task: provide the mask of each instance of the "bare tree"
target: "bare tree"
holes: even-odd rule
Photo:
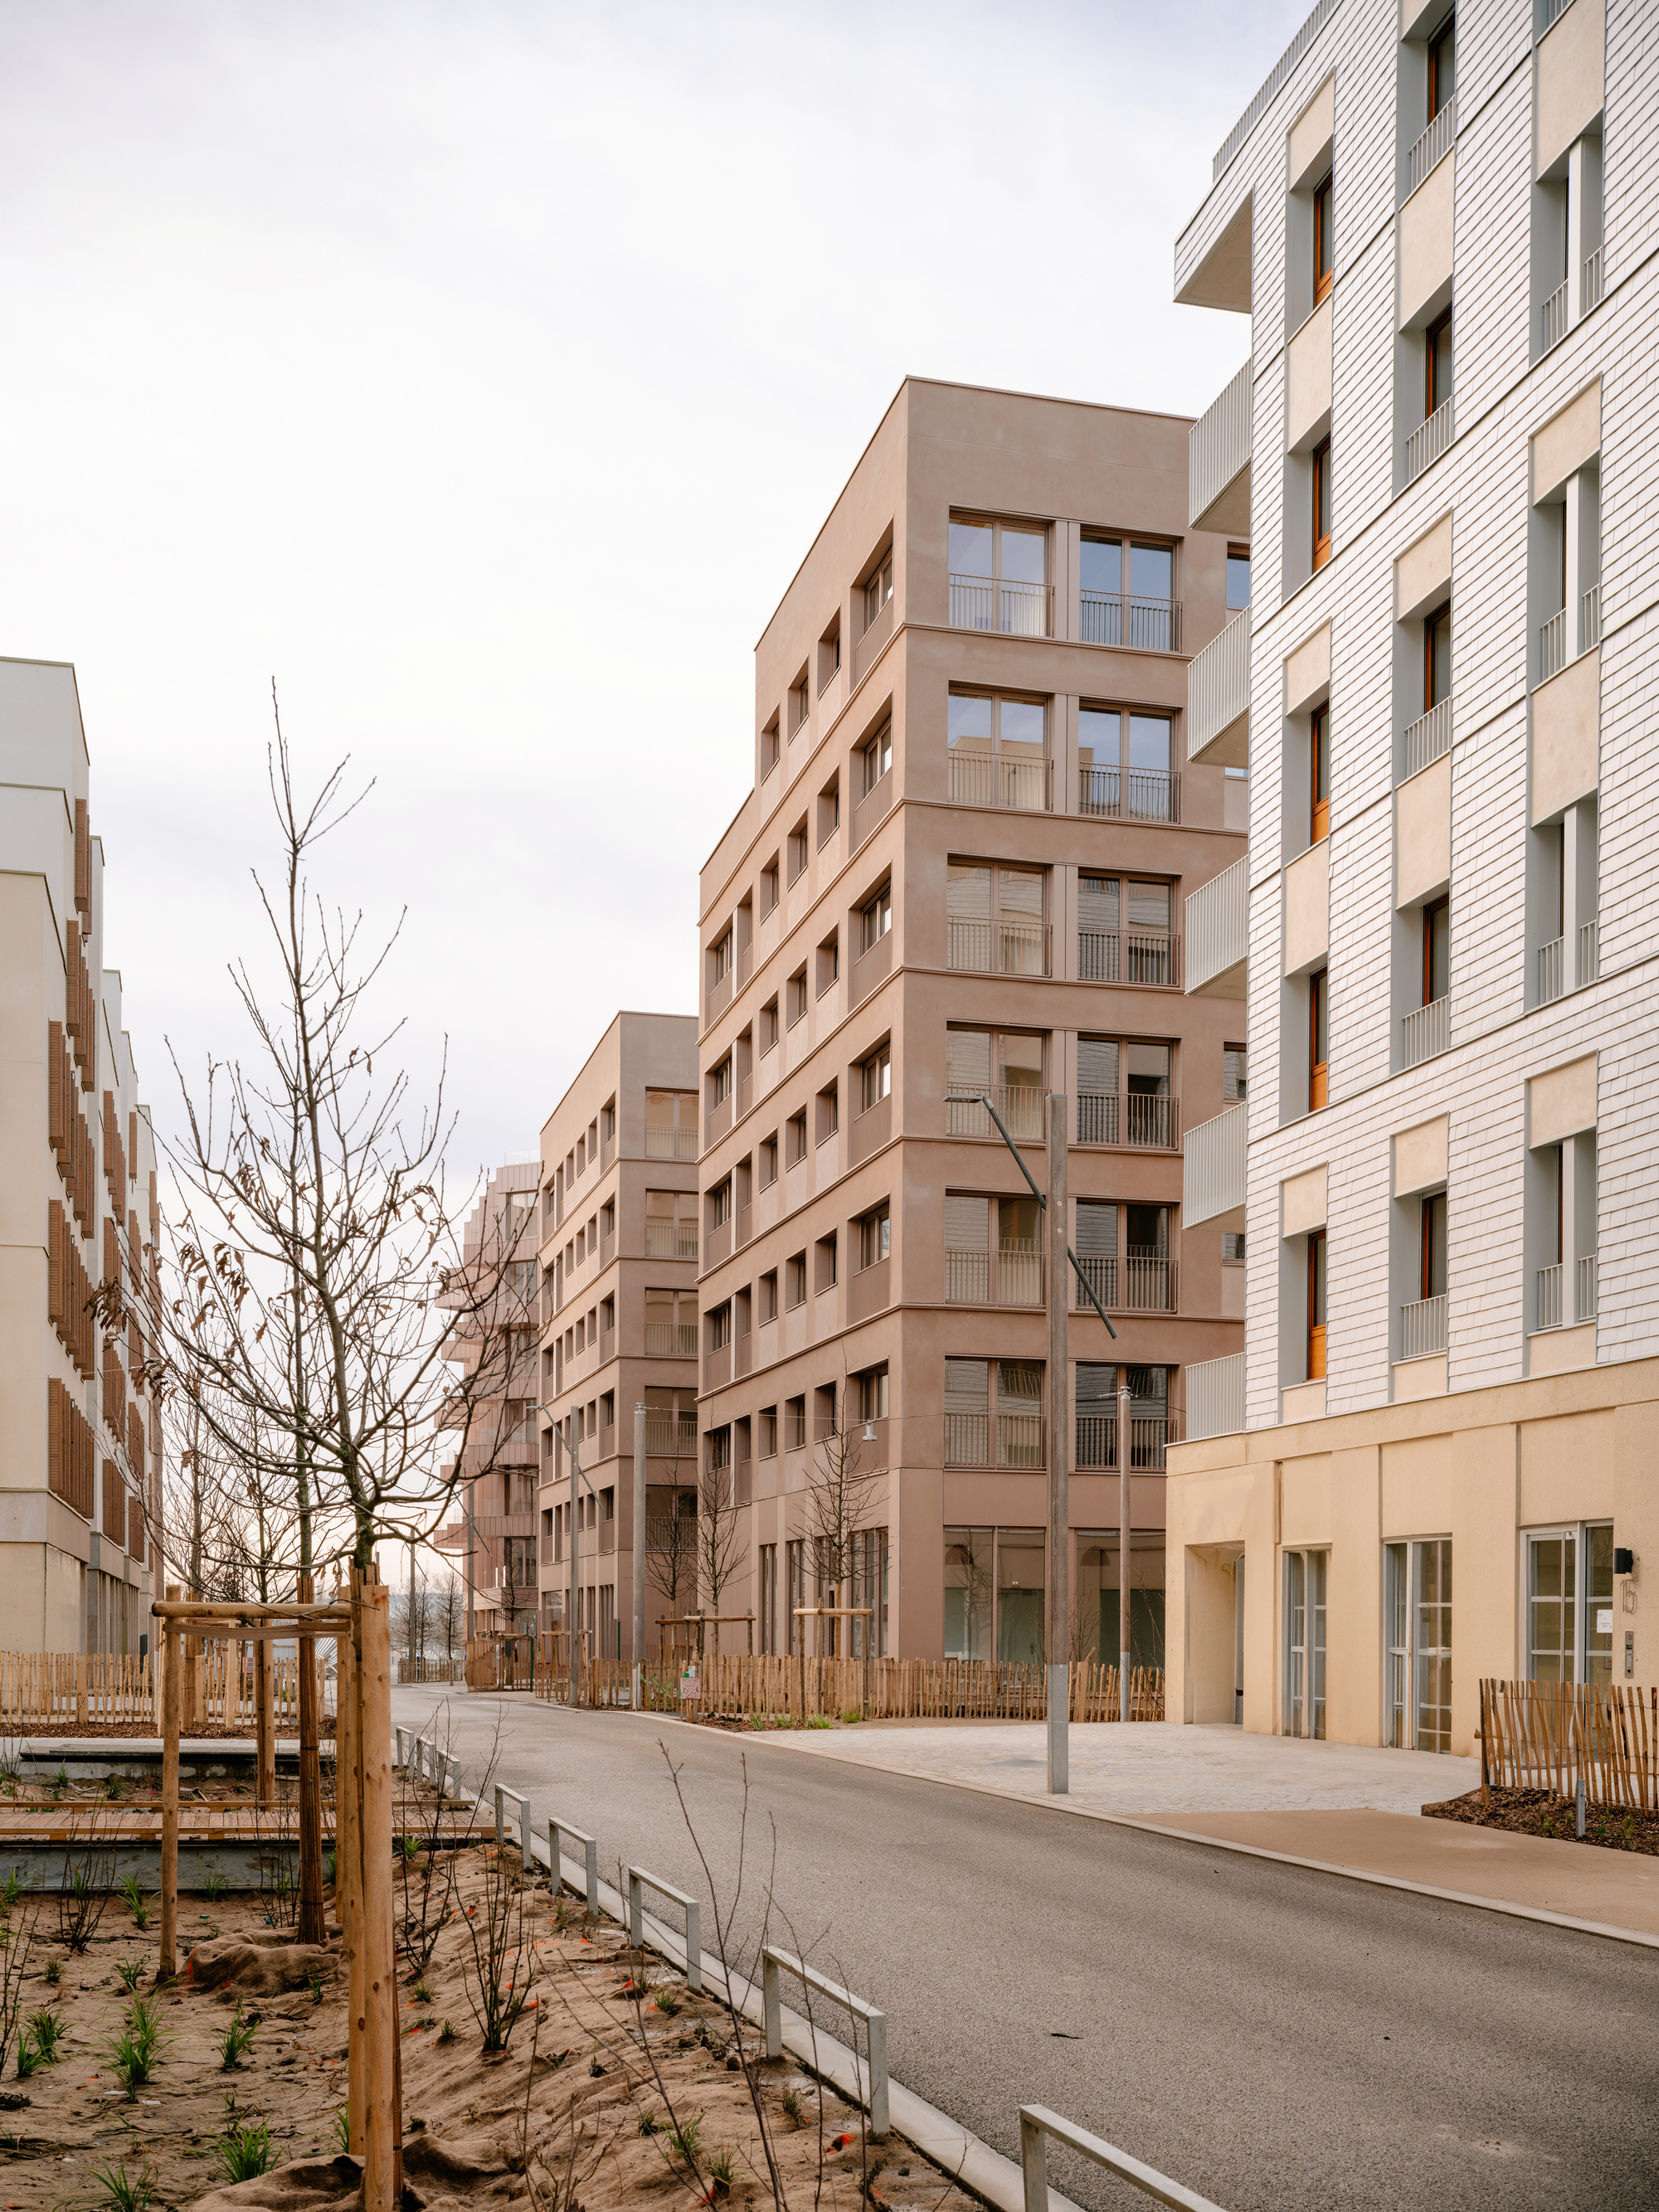
[[[845,1419],[848,1387],[845,1378],[827,1434],[817,1440],[808,1474],[805,1517],[821,1588],[829,1586],[832,1605],[840,1601],[836,1593],[850,1591],[854,1580],[858,1539],[870,1525],[878,1486],[887,1470],[873,1464],[873,1453],[863,1433],[863,1425]]]
[[[706,1613],[719,1616],[722,1591],[734,1577],[743,1552],[743,1528],[735,1495],[734,1471],[729,1462],[724,1466],[707,1465],[702,1471],[698,1490],[696,1534],[697,1575],[701,1607]],[[720,1633],[717,1621],[714,1632],[714,1650],[718,1654]]]
[[[667,1513],[647,1514],[645,1545],[647,1577],[662,1598],[668,1616],[675,1617],[687,1601],[695,1601],[697,1572],[697,1528],[695,1493],[692,1497],[693,1511],[683,1510],[685,1493],[678,1483],[679,1463],[677,1458],[671,1462]]]

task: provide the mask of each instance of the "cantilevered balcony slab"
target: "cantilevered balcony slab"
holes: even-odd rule
[[[1188,670],[1188,764],[1249,767],[1249,719],[1250,675],[1249,610],[1242,610],[1193,660]]]
[[[1249,360],[1189,432],[1189,517],[1191,527],[1247,538],[1250,529],[1250,474],[1253,434],[1252,364]]]
[[[1188,1230],[1205,1224],[1224,1231],[1243,1231],[1245,1223],[1246,1104],[1242,1101],[1211,1120],[1188,1130],[1183,1139],[1184,1159],[1182,1219]]]
[[[1246,994],[1248,943],[1247,897],[1247,860],[1243,857],[1188,896],[1185,907],[1188,953],[1188,994],[1242,1001]]]

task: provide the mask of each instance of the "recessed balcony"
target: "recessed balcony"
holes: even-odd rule
[[[1189,896],[1185,902],[1188,994],[1241,1000],[1245,997],[1248,967],[1248,860],[1243,857]]]

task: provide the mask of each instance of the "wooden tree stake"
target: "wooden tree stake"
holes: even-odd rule
[[[177,1974],[177,1909],[179,1807],[179,1749],[182,1662],[182,1640],[174,1624],[159,1623],[162,1656],[162,1717],[164,1739],[160,1960],[157,1978],[171,1978]],[[177,1601],[181,1593],[177,1585],[168,1587],[167,1598]]]
[[[298,1937],[301,1943],[319,1944],[325,1941],[322,1868],[322,1829],[316,1639],[302,1636],[298,1641],[300,1890]],[[313,1602],[313,1580],[309,1575],[301,1575],[295,1587],[299,1603]]]

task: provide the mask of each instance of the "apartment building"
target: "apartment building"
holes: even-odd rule
[[[158,1405],[146,1385],[159,1231],[155,1153],[149,1109],[139,1101],[131,1040],[122,1025],[122,976],[104,965],[106,873],[103,841],[90,830],[88,754],[72,665],[7,659],[0,664],[0,939],[6,948],[6,989],[0,1005],[0,1048],[9,1075],[0,1108],[0,1304],[5,1316],[0,1376],[0,1595],[10,1644],[25,1650],[140,1651],[148,1633],[161,1498],[162,1443]]]
[[[540,1521],[544,1627],[563,1625],[574,1546],[577,1627],[595,1655],[633,1661],[634,1577],[644,1577],[647,1653],[659,1649],[659,1619],[696,1609],[698,1192],[697,1039],[696,1017],[623,1012],[613,1019],[543,1130],[539,1173],[542,1297]],[[633,1509],[635,1409],[647,1407],[647,1528],[635,1528]],[[581,1474],[576,1517],[571,1518],[568,1462],[555,1445],[554,1429],[576,1438]]]
[[[1654,168],[1659,121],[1651,11],[1638,0],[1322,1],[1215,157],[1211,189],[1176,246],[1176,297],[1249,318],[1249,361],[1193,431],[1189,518],[1250,532],[1252,604],[1193,667],[1218,698],[1206,757],[1249,763],[1249,850],[1217,917],[1231,973],[1247,979],[1249,1099],[1188,1134],[1186,1217],[1246,1227],[1246,1350],[1194,1382],[1204,1417],[1170,1458],[1170,1711],[1269,1731],[1468,1753],[1483,1675],[1583,1681],[1650,1678],[1659,1656],[1642,1591],[1659,1562],[1659,1331],[1654,1096],[1659,764],[1645,723],[1656,694],[1655,398],[1649,343],[1659,295]]]
[[[1249,548],[1241,537],[1187,526],[1185,421],[910,379],[902,386],[757,645],[755,784],[702,872],[700,1419],[704,1469],[728,1478],[737,1562],[720,1609],[756,1614],[757,1649],[795,1650],[799,1607],[836,1603],[861,1609],[853,1646],[901,1656],[1041,1658],[1049,1452],[1068,1453],[1077,1648],[1115,1647],[1119,1570],[1119,1383],[1130,1390],[1136,1656],[1162,1661],[1164,1449],[1181,1425],[1186,1370],[1242,1343],[1243,1279],[1237,1231],[1187,1231],[1181,1205],[1182,1117],[1209,1118],[1246,1088],[1242,1006],[1213,990],[1208,949],[1191,939],[1190,901],[1242,854],[1243,780],[1217,763],[1188,768],[1188,659],[1249,596]],[[1066,1434],[1052,1437],[1045,1414],[1047,1273],[1055,1257],[1038,1207],[983,1103],[988,1097],[1041,1183],[1048,1093],[1068,1099],[1068,1235],[1116,1326],[1115,1342],[1072,1285]]]
[[[456,1517],[435,1537],[435,1547],[456,1559],[464,1583],[467,1638],[533,1633],[538,1626],[538,1586],[535,1518],[539,1425],[537,1412],[538,1314],[537,1233],[539,1163],[507,1164],[493,1172],[463,1226],[463,1263],[467,1275],[465,1313],[455,1333],[453,1358],[470,1379],[466,1433],[459,1460],[440,1469],[446,1481],[456,1475]]]

